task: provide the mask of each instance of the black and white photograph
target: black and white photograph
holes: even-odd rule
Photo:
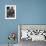
[[[33,43],[33,45],[36,44],[37,46],[38,42],[40,46],[40,43],[43,44],[41,43],[46,42],[46,25],[35,25],[31,24],[33,25],[29,24],[19,24],[18,27],[18,41],[20,46],[31,46]]]
[[[5,19],[16,19],[16,5],[5,5]]]

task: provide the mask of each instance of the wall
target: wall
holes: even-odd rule
[[[23,24],[46,24],[46,0],[17,0],[16,3],[17,1],[16,5],[17,3],[17,20],[18,22],[16,23]]]
[[[0,44],[7,44],[9,42],[8,37],[9,33],[12,32],[16,32],[16,36],[17,34],[17,21],[15,20],[6,20],[5,17],[5,5],[11,5],[9,4],[14,5],[16,4],[16,0],[0,0]],[[15,42],[17,43],[17,41],[18,43],[17,38]]]
[[[13,31],[18,32],[17,28],[17,24],[46,24],[46,0],[0,0],[0,44],[3,43],[3,44],[7,44],[8,42],[7,35],[8,37],[9,32]],[[17,16],[16,20],[7,20],[3,19],[5,18],[5,5],[7,5],[8,4],[16,4],[16,9],[17,7],[16,11],[17,9],[16,14],[16,18]],[[17,44],[17,39],[16,42]],[[16,34],[17,34],[17,33],[16,32]]]

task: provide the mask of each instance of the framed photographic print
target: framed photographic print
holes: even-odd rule
[[[25,40],[38,41],[46,41],[46,25],[44,24],[19,24],[18,27],[18,42],[21,42],[21,40]]]
[[[5,5],[5,19],[16,19],[16,5]]]

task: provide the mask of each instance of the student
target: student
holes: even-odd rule
[[[10,10],[11,17],[14,17],[15,16],[15,12],[12,6]]]

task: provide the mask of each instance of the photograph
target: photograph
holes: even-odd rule
[[[18,41],[20,44],[20,46],[23,46],[29,44],[27,45],[31,46],[31,42],[35,42],[42,41],[46,41],[46,25],[40,25],[36,24],[38,25],[34,24],[36,25],[32,24],[19,24],[18,27]]]
[[[16,19],[16,5],[5,5],[5,19]]]

